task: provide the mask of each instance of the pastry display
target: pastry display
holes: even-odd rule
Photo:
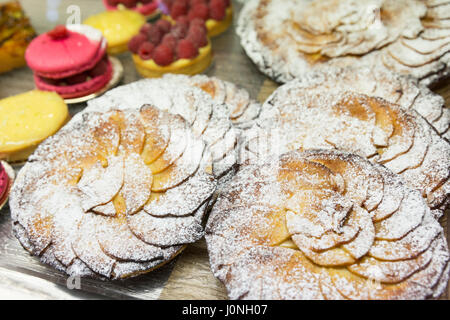
[[[197,87],[208,93],[217,103],[224,103],[228,105],[230,110],[230,117],[234,125],[245,128],[250,126],[252,124],[253,120],[257,118],[261,110],[261,105],[256,101],[252,99],[246,90],[238,87],[233,83],[222,80],[216,77],[210,77],[203,75],[198,75],[190,77],[183,75],[178,75],[168,74],[163,77],[165,79],[178,82]]]
[[[8,71],[25,65],[25,50],[35,35],[35,32],[28,19],[22,9],[18,1],[13,1],[1,4],[0,5],[0,73]]]
[[[115,88],[102,96],[88,102],[88,106],[84,111],[98,111],[103,112],[113,109],[137,109],[144,104],[154,105],[165,111],[182,116],[193,129],[195,136],[203,139],[212,156],[213,175],[221,180],[233,173],[238,161],[239,151],[238,141],[240,136],[239,130],[233,126],[227,104],[215,102],[209,95],[199,88],[168,79],[146,79]]]
[[[200,73],[207,69],[210,65],[212,61],[212,55],[211,44],[208,38],[206,29],[202,20],[197,19],[190,22],[186,21],[181,22],[177,22],[173,25],[166,20],[160,20],[153,24],[149,23],[144,25],[138,35],[132,38],[129,44],[129,48],[133,55],[133,60],[138,71],[143,77],[152,78],[156,78],[168,73],[172,73],[192,75]]]
[[[245,5],[240,14],[237,31],[241,38],[242,45],[247,54],[263,73],[279,82],[287,82],[313,69],[368,65],[388,69],[394,72],[413,76],[419,79],[422,84],[433,85],[449,75],[450,71],[450,3],[446,1],[424,0],[391,0],[377,1],[369,0],[357,1],[349,0],[339,1],[331,0],[319,1],[297,0],[249,0]]]
[[[194,131],[182,117],[165,112],[149,105],[143,105],[140,109],[118,110],[103,112],[85,112],[78,114],[59,132],[41,144],[18,175],[10,196],[10,206],[14,233],[24,248],[43,262],[70,275],[109,279],[125,278],[153,270],[173,259],[188,244],[196,241],[203,236],[202,222],[208,200],[216,189],[216,182],[211,172],[211,157],[202,140],[195,137]]]
[[[214,37],[226,31],[232,23],[233,17],[233,12],[231,0],[162,0],[162,11],[166,14],[165,18],[170,21],[174,21],[180,18],[186,18],[190,21],[197,19],[201,19],[205,24],[207,28],[209,37]]]
[[[0,161],[0,211],[2,208],[6,203],[7,202],[10,190],[13,183],[14,178],[15,174],[13,169],[6,162],[2,161]]]
[[[345,91],[323,91],[320,85],[317,89],[301,87],[295,80],[277,89],[264,104],[256,126],[246,133],[249,137],[247,147],[252,157],[260,157],[267,153],[280,154],[292,150],[322,148],[343,150],[358,154],[384,166],[401,176],[409,187],[420,190],[432,209],[436,209],[433,213],[438,216],[443,215],[441,210],[450,197],[450,143],[436,133],[426,120],[413,109],[406,110],[381,98]]]
[[[66,123],[69,118],[68,108],[63,99],[56,93],[39,91],[35,90],[0,100],[0,160],[5,160],[9,162],[20,162],[26,160],[35,149],[39,143],[56,132]]]
[[[433,217],[419,191],[407,187],[400,177],[379,164],[374,164],[356,155],[332,150],[310,150],[305,152],[294,151],[267,159],[260,164],[245,164],[230,182],[213,207],[206,229],[206,237],[213,273],[226,286],[230,299],[382,299],[422,299],[439,297],[446,288],[449,274],[449,252],[443,229]]]
[[[145,16],[150,16],[156,13],[158,8],[158,4],[159,0],[103,0],[103,3],[107,10],[113,11],[118,10],[123,10],[128,9],[136,11]]]
[[[107,50],[108,54],[119,54],[128,50],[128,43],[132,37],[138,34],[140,29],[146,22],[145,17],[139,13],[131,10],[117,10],[115,11],[107,11],[92,16],[86,19],[83,24],[93,27],[101,31],[106,40],[108,45]]]
[[[66,26],[58,26],[54,29],[34,39],[29,46],[25,55],[28,66],[33,70],[36,87],[40,90],[56,92],[66,99],[83,97],[99,91],[106,87],[112,78],[113,74],[112,64],[106,53],[107,43],[101,32],[87,25],[70,25]]]

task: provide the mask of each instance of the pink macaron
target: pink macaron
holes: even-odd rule
[[[121,6],[122,6],[128,9],[134,10],[146,16],[150,15],[155,12],[158,7],[158,0],[103,0],[104,5],[106,9],[110,11],[113,10],[117,10]]]
[[[82,97],[98,91],[105,87],[111,79],[113,73],[112,67],[106,52],[106,40],[98,30],[86,25],[69,25],[67,26],[58,26],[54,29],[34,39],[30,44],[25,54],[25,58],[29,67],[33,70],[36,87],[41,90],[54,91],[61,95],[64,98],[73,98]]]
[[[10,179],[6,171],[1,162],[0,163],[0,207],[3,205],[6,200],[7,199],[10,186]]]

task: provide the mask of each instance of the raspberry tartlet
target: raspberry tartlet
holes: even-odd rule
[[[133,10],[138,12],[146,16],[150,16],[156,13],[158,6],[158,0],[103,0],[105,8],[109,11],[127,9]]]
[[[15,176],[14,171],[6,162],[2,161],[0,161],[0,211],[2,208],[6,203],[8,199],[9,193]]]
[[[153,24],[147,23],[141,28],[140,33],[129,42],[129,48],[133,55],[133,59],[139,73],[143,76],[149,78],[156,78],[168,73],[192,75],[200,73],[207,69],[211,63],[212,59],[212,54],[211,45],[207,35],[207,31],[203,20],[197,19],[190,21],[179,19],[173,24],[166,20],[162,19]]]
[[[185,17],[189,20],[197,19],[201,19],[205,22],[208,32],[209,37],[213,37],[225,32],[232,23],[233,15],[231,0],[162,0],[160,6],[162,11],[165,15],[164,17],[170,21],[176,20],[180,17]]]
[[[51,31],[41,35],[33,40],[27,50],[25,56],[28,66],[33,70],[36,87],[40,90],[56,92],[65,99],[80,98],[100,91],[108,85],[113,76],[113,68],[110,60],[106,52],[107,42],[100,31],[90,26],[84,25],[70,25],[66,26],[57,26]]]

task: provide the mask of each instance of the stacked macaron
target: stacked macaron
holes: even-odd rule
[[[113,72],[111,63],[106,53],[107,43],[101,32],[96,29],[86,25],[70,25],[66,26],[58,26],[51,31],[41,35],[33,40],[27,49],[25,57],[28,65],[34,72],[34,76],[36,87],[41,90],[56,92],[64,98],[74,98],[83,97],[99,91],[107,85],[111,79]]]
[[[125,8],[134,10],[144,15],[150,15],[154,13],[158,7],[158,0],[102,0],[107,10],[119,10]]]

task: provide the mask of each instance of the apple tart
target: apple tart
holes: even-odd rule
[[[195,137],[193,130],[182,117],[145,105],[139,109],[115,110],[104,112],[85,112],[78,114],[59,132],[42,143],[19,173],[11,192],[10,205],[14,233],[24,248],[44,262],[70,275],[110,279],[125,278],[153,270],[171,260],[189,244],[203,237],[203,227],[202,222],[207,204],[216,187],[216,180],[211,173],[211,156],[203,141]]]
[[[217,103],[224,103],[228,105],[230,112],[230,118],[235,126],[242,128],[249,127],[258,116],[261,109],[260,103],[250,98],[250,94],[244,89],[239,87],[233,83],[222,80],[216,77],[210,77],[203,75],[188,76],[184,75],[167,74],[163,77],[168,80],[175,81],[197,87],[208,93]]]
[[[394,174],[383,166],[353,154],[332,150],[310,150],[303,152],[297,150],[278,156],[267,157],[261,164],[246,163],[230,182],[213,207],[206,229],[206,236],[211,266],[215,276],[223,282],[231,299],[414,299],[438,298],[445,289],[449,274],[448,264],[449,258],[448,246],[442,228],[434,218],[419,191],[408,188],[399,175]]]
[[[441,216],[449,200],[450,188],[450,143],[436,133],[426,120],[414,110],[406,110],[397,105],[380,98],[347,91],[326,91],[310,89],[305,90],[294,81],[281,87],[265,102],[256,125],[245,133],[242,161],[248,158],[264,158],[264,154],[279,154],[298,149],[339,149],[360,155],[384,166],[401,176],[409,187],[420,190],[437,217]]]
[[[86,111],[99,111],[104,112],[111,109],[133,108],[138,109],[144,104],[156,105],[161,109],[183,117],[192,128],[195,137],[203,139],[212,156],[213,170],[214,176],[220,178],[231,175],[238,162],[238,141],[240,133],[234,126],[230,118],[230,112],[228,106],[222,102],[220,103],[214,101],[209,94],[196,87],[181,83],[172,79],[146,79],[121,86],[109,91],[101,97],[89,101]]]
[[[375,97],[380,97],[392,103],[398,104],[403,108],[408,110],[413,109],[428,121],[440,135],[448,139],[450,138],[450,108],[446,107],[444,97],[434,93],[425,86],[418,83],[417,79],[412,78],[399,75],[383,69],[372,67],[364,67],[360,68],[348,67],[346,68],[335,68],[324,71],[315,71],[304,74],[302,77],[296,79],[288,86],[279,89],[281,91],[285,90],[290,91],[294,87],[297,95],[311,91],[334,92],[351,91],[360,93]]]
[[[450,2],[443,0],[346,0],[341,1],[331,0],[316,1],[302,0],[251,0],[246,3],[240,15],[237,31],[241,38],[242,45],[247,54],[263,73],[279,82],[286,82],[302,75],[312,69],[368,65],[388,69],[397,73],[412,75],[428,86],[436,83],[450,74]]]

